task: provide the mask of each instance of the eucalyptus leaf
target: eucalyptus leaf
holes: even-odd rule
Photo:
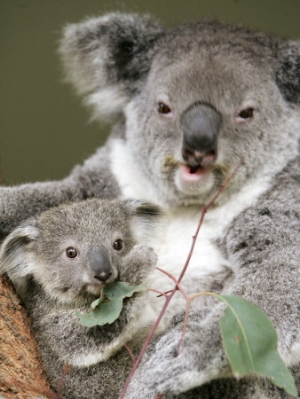
[[[131,297],[134,293],[142,290],[144,288],[141,286],[132,286],[124,282],[114,282],[106,285],[103,291],[104,296],[112,300],[119,298]]]
[[[123,303],[123,298],[118,298],[112,301],[108,300],[101,301],[101,304],[91,311],[87,313],[83,313],[77,312],[78,317],[79,316],[81,324],[87,327],[92,327],[96,325],[100,325],[100,326],[113,323],[119,316],[121,312]]]
[[[91,308],[94,309],[102,303],[104,299],[103,296],[100,296],[100,297],[91,303]]]
[[[105,286],[100,297],[92,302],[90,311],[86,313],[82,313],[78,311],[76,313],[80,320],[81,324],[87,327],[92,327],[96,325],[102,326],[106,324],[112,324],[120,315],[122,309],[123,303],[123,299],[126,297],[130,297],[136,292],[137,292],[144,288],[141,286],[132,286],[126,283],[122,282],[114,282]]]
[[[224,296],[215,294],[215,296],[228,305],[220,322],[223,345],[231,365],[234,374],[236,378],[240,378],[246,375],[252,374],[256,374],[267,377],[277,386],[284,389],[289,394],[297,397],[297,390],[292,376],[280,356],[277,350],[277,334],[270,320],[261,309],[239,297],[233,296]]]

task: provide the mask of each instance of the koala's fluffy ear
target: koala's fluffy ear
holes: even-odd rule
[[[278,50],[277,57],[279,62],[278,69],[276,72],[276,80],[277,84],[286,100],[295,103],[300,103],[300,41],[293,41],[284,41],[278,45]]]
[[[150,240],[154,236],[155,230],[161,220],[163,214],[163,210],[158,206],[154,204],[149,202],[145,202],[137,200],[128,200],[124,202],[126,206],[129,210],[129,214],[131,215],[131,224],[133,233],[137,237],[138,241],[143,240]]]
[[[69,25],[65,28],[59,51],[62,57],[68,80],[75,86],[79,94],[88,96],[85,101],[96,108],[96,116],[111,116],[122,111],[130,98],[142,85],[143,78],[147,73],[150,67],[151,59],[154,53],[154,45],[163,34],[163,28],[147,16],[143,17],[131,14],[122,14],[114,13],[99,18],[89,19],[82,23]]]
[[[38,230],[33,219],[31,221],[17,228],[11,232],[3,242],[0,249],[0,274],[7,273],[12,280],[27,276],[32,273],[33,258],[32,253],[30,250],[34,241],[38,235]]]

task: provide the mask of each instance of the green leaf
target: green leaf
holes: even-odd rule
[[[92,327],[96,325],[100,325],[100,326],[113,323],[119,316],[121,312],[122,308],[123,300],[122,298],[118,298],[117,300],[111,301],[105,299],[101,302],[101,306],[98,306],[93,310],[87,313],[81,313],[77,311],[77,314],[80,319],[81,324],[87,327]]]
[[[91,303],[91,308],[94,309],[98,306],[104,301],[104,297],[102,296],[100,296],[100,297]]]
[[[140,291],[142,288],[140,285],[135,287],[123,282],[115,282],[110,284],[107,284],[103,290],[102,295],[96,300],[92,302],[91,306],[91,310],[87,313],[82,313],[78,311],[76,313],[80,320],[81,324],[87,327],[92,327],[96,325],[100,325],[111,324],[118,318],[121,312],[123,304],[123,299],[126,297],[130,297],[136,292]]]
[[[298,393],[292,376],[277,351],[277,334],[270,320],[261,309],[239,297],[233,296],[224,296],[216,294],[214,295],[228,305],[220,321],[223,344],[224,348],[229,360],[234,374],[237,379],[249,374],[258,374],[269,378],[274,384],[283,389],[289,394],[297,397]]]
[[[141,286],[132,286],[124,282],[114,282],[106,285],[103,291],[103,294],[108,298],[112,300],[119,298],[131,297],[134,293],[142,290],[144,288]]]

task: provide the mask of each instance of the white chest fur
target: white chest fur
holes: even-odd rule
[[[187,261],[199,220],[200,220],[201,210],[194,208],[190,209],[180,209],[173,213],[167,215],[160,225],[159,229],[151,244],[158,256],[157,268],[164,270],[173,276],[178,279]],[[208,277],[223,271],[230,266],[215,243],[216,235],[219,229],[215,228],[214,223],[205,222],[202,226],[195,244],[194,250],[188,265],[187,272],[180,284],[188,295],[198,293],[206,290]],[[150,276],[148,283],[148,287],[165,293],[174,287],[174,281],[159,270],[155,270]],[[161,328],[164,328],[174,313],[185,309],[186,301],[181,293],[177,292],[173,298]],[[158,299],[154,293],[149,293],[150,300],[147,319],[150,323],[156,319],[157,315],[163,304],[164,298]],[[143,324],[147,321],[143,316]]]
[[[168,214],[162,222],[159,228],[158,234],[154,237],[152,245],[158,256],[158,262],[157,267],[165,270],[174,275],[174,277],[178,278],[187,260],[201,215],[201,210],[194,207],[189,209],[181,208]],[[227,262],[217,247],[215,241],[218,236],[218,228],[212,223],[204,221],[196,241],[192,257],[188,266],[188,276],[196,279],[200,279],[207,274],[213,274],[222,270],[224,266],[229,266]],[[184,283],[184,278],[183,283],[189,291],[195,287],[190,287]]]
[[[185,276],[181,284],[188,294],[200,292],[205,288],[207,279],[228,268],[235,269],[238,265],[232,265],[225,259],[216,243],[225,233],[228,226],[238,214],[255,203],[259,196],[269,188],[270,178],[262,176],[245,184],[232,200],[217,208],[208,210],[206,214]],[[201,214],[201,210],[195,206],[189,206],[168,210],[153,238],[149,244],[153,247],[158,256],[157,266],[178,278],[183,268],[188,256]],[[135,164],[130,151],[122,140],[116,140],[112,148],[111,161],[112,170],[120,186],[123,198],[136,198],[158,203],[163,206],[160,202],[158,193]],[[151,276],[148,283],[150,288],[165,292],[174,287],[174,282],[157,269]],[[157,299],[154,294],[150,294],[148,316],[143,312],[143,322],[156,320],[158,311],[162,305],[163,298]],[[170,317],[174,311],[184,310],[185,300],[179,292],[174,299],[169,313]]]

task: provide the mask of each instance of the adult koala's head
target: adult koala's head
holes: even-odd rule
[[[214,21],[196,21],[166,30],[150,18],[133,15],[111,14],[66,27],[60,49],[68,78],[94,108],[97,116],[125,116],[125,139],[128,152],[156,193],[152,199],[173,204],[205,204],[210,200],[238,164],[241,157],[245,157],[245,162],[238,172],[223,199],[239,190],[245,183],[257,178],[268,179],[282,169],[298,152],[298,140],[300,133],[300,42],[280,39],[240,27],[234,27]]]

